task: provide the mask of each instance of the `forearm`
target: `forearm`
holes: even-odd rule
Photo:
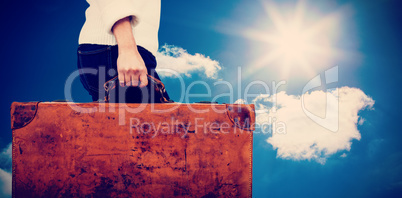
[[[119,20],[112,26],[112,31],[115,36],[118,46],[118,53],[119,53],[117,61],[118,76],[121,86],[138,86],[143,87],[148,84],[147,75],[147,70],[143,60],[138,50],[132,30],[130,19],[130,17],[126,17]]]
[[[126,17],[122,19],[121,19],[115,23],[113,27],[112,26],[112,31],[116,39],[118,45],[119,53],[123,53],[128,51],[133,52],[138,52],[137,47],[133,34],[130,19],[130,17]]]

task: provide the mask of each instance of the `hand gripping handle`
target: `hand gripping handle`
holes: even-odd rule
[[[164,84],[159,80],[152,76],[148,74],[147,73],[147,77],[150,84],[151,82],[154,86],[155,91],[159,92],[161,95],[160,101],[163,103],[173,103],[173,101],[172,100],[168,100],[164,95],[166,91],[165,88]],[[115,77],[111,79],[104,83],[104,88],[106,92],[106,95],[104,99],[105,102],[108,103],[110,99],[110,91],[114,89],[116,86],[118,76],[115,76]]]

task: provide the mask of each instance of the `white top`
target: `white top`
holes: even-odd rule
[[[154,54],[156,54],[158,47],[158,33],[160,18],[161,0],[87,0],[88,4],[90,5],[85,12],[86,20],[81,30],[79,37],[79,44],[94,44],[117,45],[116,40],[111,30],[115,22],[128,16],[132,16],[132,20],[131,23],[134,36],[137,44],[145,48]]]

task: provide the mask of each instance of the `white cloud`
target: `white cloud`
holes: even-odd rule
[[[1,188],[0,196],[3,197],[11,197],[12,185],[11,165],[12,159],[12,144],[10,143],[7,148],[4,149],[0,154],[0,160],[1,164],[0,173],[0,190]]]
[[[243,99],[239,99],[235,101],[234,104],[246,104],[246,101]]]
[[[364,118],[360,118],[358,122],[359,125],[363,125],[365,121],[365,119]]]
[[[347,155],[348,154],[344,153],[343,154],[339,156],[342,158],[348,157],[347,156]]]
[[[314,91],[304,95],[305,108],[316,115],[322,117],[324,116],[327,110],[336,105],[332,104],[326,104],[326,97],[332,97],[338,99],[328,101],[335,101],[339,100],[339,110],[337,114],[339,119],[339,127],[337,132],[333,132],[321,126],[308,117],[303,110],[300,96],[288,95],[284,92],[279,93],[271,96],[267,95],[262,95],[258,97],[253,101],[256,105],[257,113],[257,123],[261,124],[263,123],[272,122],[277,125],[281,124],[285,127],[285,131],[275,131],[274,125],[272,128],[273,135],[266,140],[277,150],[277,157],[286,159],[301,160],[314,160],[322,164],[324,164],[329,156],[340,151],[350,151],[353,139],[360,140],[361,135],[357,128],[359,117],[358,112],[368,107],[372,108],[374,101],[358,88],[341,87],[328,92],[320,91]]]
[[[164,44],[161,48],[156,54],[156,58],[158,62],[157,70],[161,75],[170,77],[174,75],[174,74],[164,71],[164,69],[170,69],[174,71],[187,76],[187,77],[191,77],[191,73],[198,72],[203,72],[207,78],[217,79],[217,73],[222,69],[218,61],[210,59],[210,57],[197,53],[194,55],[190,54],[184,49],[176,46]]]
[[[11,173],[5,171],[1,169],[0,170],[0,181],[2,193],[0,193],[1,197],[9,197],[11,196],[12,188],[12,177]]]

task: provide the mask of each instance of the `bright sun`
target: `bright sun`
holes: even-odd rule
[[[273,44],[275,49],[278,53],[282,55],[283,60],[292,63],[302,62],[309,57],[309,55],[313,50],[315,48],[313,39],[303,31],[301,27],[297,27],[296,25],[289,25],[283,28],[285,29],[279,31],[277,34],[273,35],[273,39],[271,44]]]
[[[332,66],[330,60],[340,53],[333,47],[336,41],[336,37],[339,31],[340,12],[327,15],[323,17],[311,17],[307,20],[306,8],[304,4],[301,0],[292,12],[291,16],[286,16],[280,13],[278,8],[273,3],[264,4],[267,16],[263,16],[269,19],[272,25],[269,26],[269,29],[263,31],[255,29],[248,29],[243,34],[250,39],[259,41],[258,43],[266,46],[266,51],[263,55],[250,65],[249,71],[254,72],[263,67],[272,66],[279,68],[281,77],[289,77],[289,73],[293,70],[297,69],[305,73],[304,75],[308,76],[314,74],[315,70],[320,67],[327,67]]]

